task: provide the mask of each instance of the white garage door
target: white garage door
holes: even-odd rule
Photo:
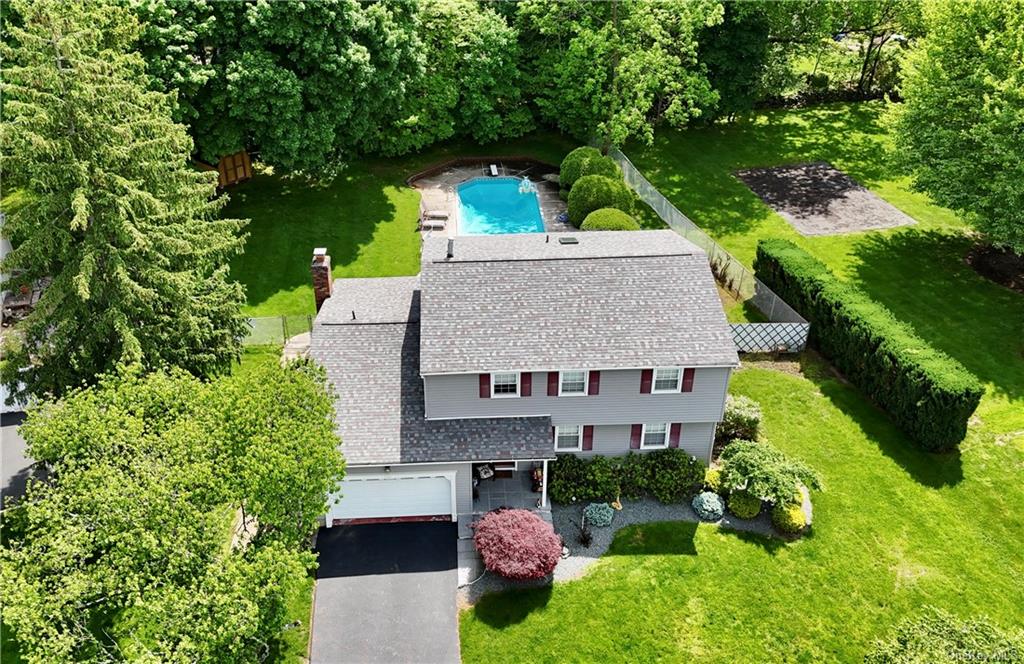
[[[341,489],[342,499],[332,507],[328,517],[328,525],[334,520],[379,519],[406,517],[448,516],[455,520],[454,495],[454,474],[401,474],[390,473],[379,475],[354,475],[343,480]]]

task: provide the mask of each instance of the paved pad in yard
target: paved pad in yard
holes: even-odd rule
[[[426,522],[346,526],[320,530],[317,542],[320,565],[318,570],[312,633],[312,663],[317,664],[360,662],[400,662],[443,663],[460,661],[455,598],[457,581],[456,562],[457,527],[454,523]]]
[[[758,196],[804,236],[817,236],[885,229],[917,223],[913,219],[825,161],[768,168],[756,168],[738,171],[736,175]]]

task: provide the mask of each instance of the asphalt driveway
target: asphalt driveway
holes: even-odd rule
[[[26,443],[17,430],[24,419],[24,413],[17,412],[0,414],[0,447],[0,476],[2,476],[2,485],[0,485],[0,506],[5,505],[9,500],[22,496],[26,487],[27,480],[34,475],[41,476],[33,469],[33,461],[25,456]]]
[[[346,526],[320,530],[317,541],[319,557],[311,641],[311,661],[315,664],[387,662],[437,664],[460,661],[456,611],[457,563],[456,549],[457,525],[448,521]]]

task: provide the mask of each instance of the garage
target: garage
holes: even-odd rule
[[[351,474],[343,480],[341,488],[341,501],[331,506],[326,523],[329,527],[334,525],[397,521],[456,520],[455,473],[448,471],[424,472]]]

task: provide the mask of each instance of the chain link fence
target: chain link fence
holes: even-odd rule
[[[299,334],[312,331],[313,315],[294,315],[290,316],[258,317],[248,319],[250,332],[243,342],[244,345],[284,345],[291,338]]]
[[[741,302],[749,301],[770,323],[745,323],[732,325],[737,348],[745,352],[799,351],[805,348],[810,325],[804,318],[756,277],[754,273],[716,242],[680,211],[653,185],[648,181],[622,152],[614,148],[608,153],[622,168],[625,181],[638,195],[649,206],[675,231],[705,251],[713,273],[720,286]],[[796,325],[775,325],[783,323]]]

